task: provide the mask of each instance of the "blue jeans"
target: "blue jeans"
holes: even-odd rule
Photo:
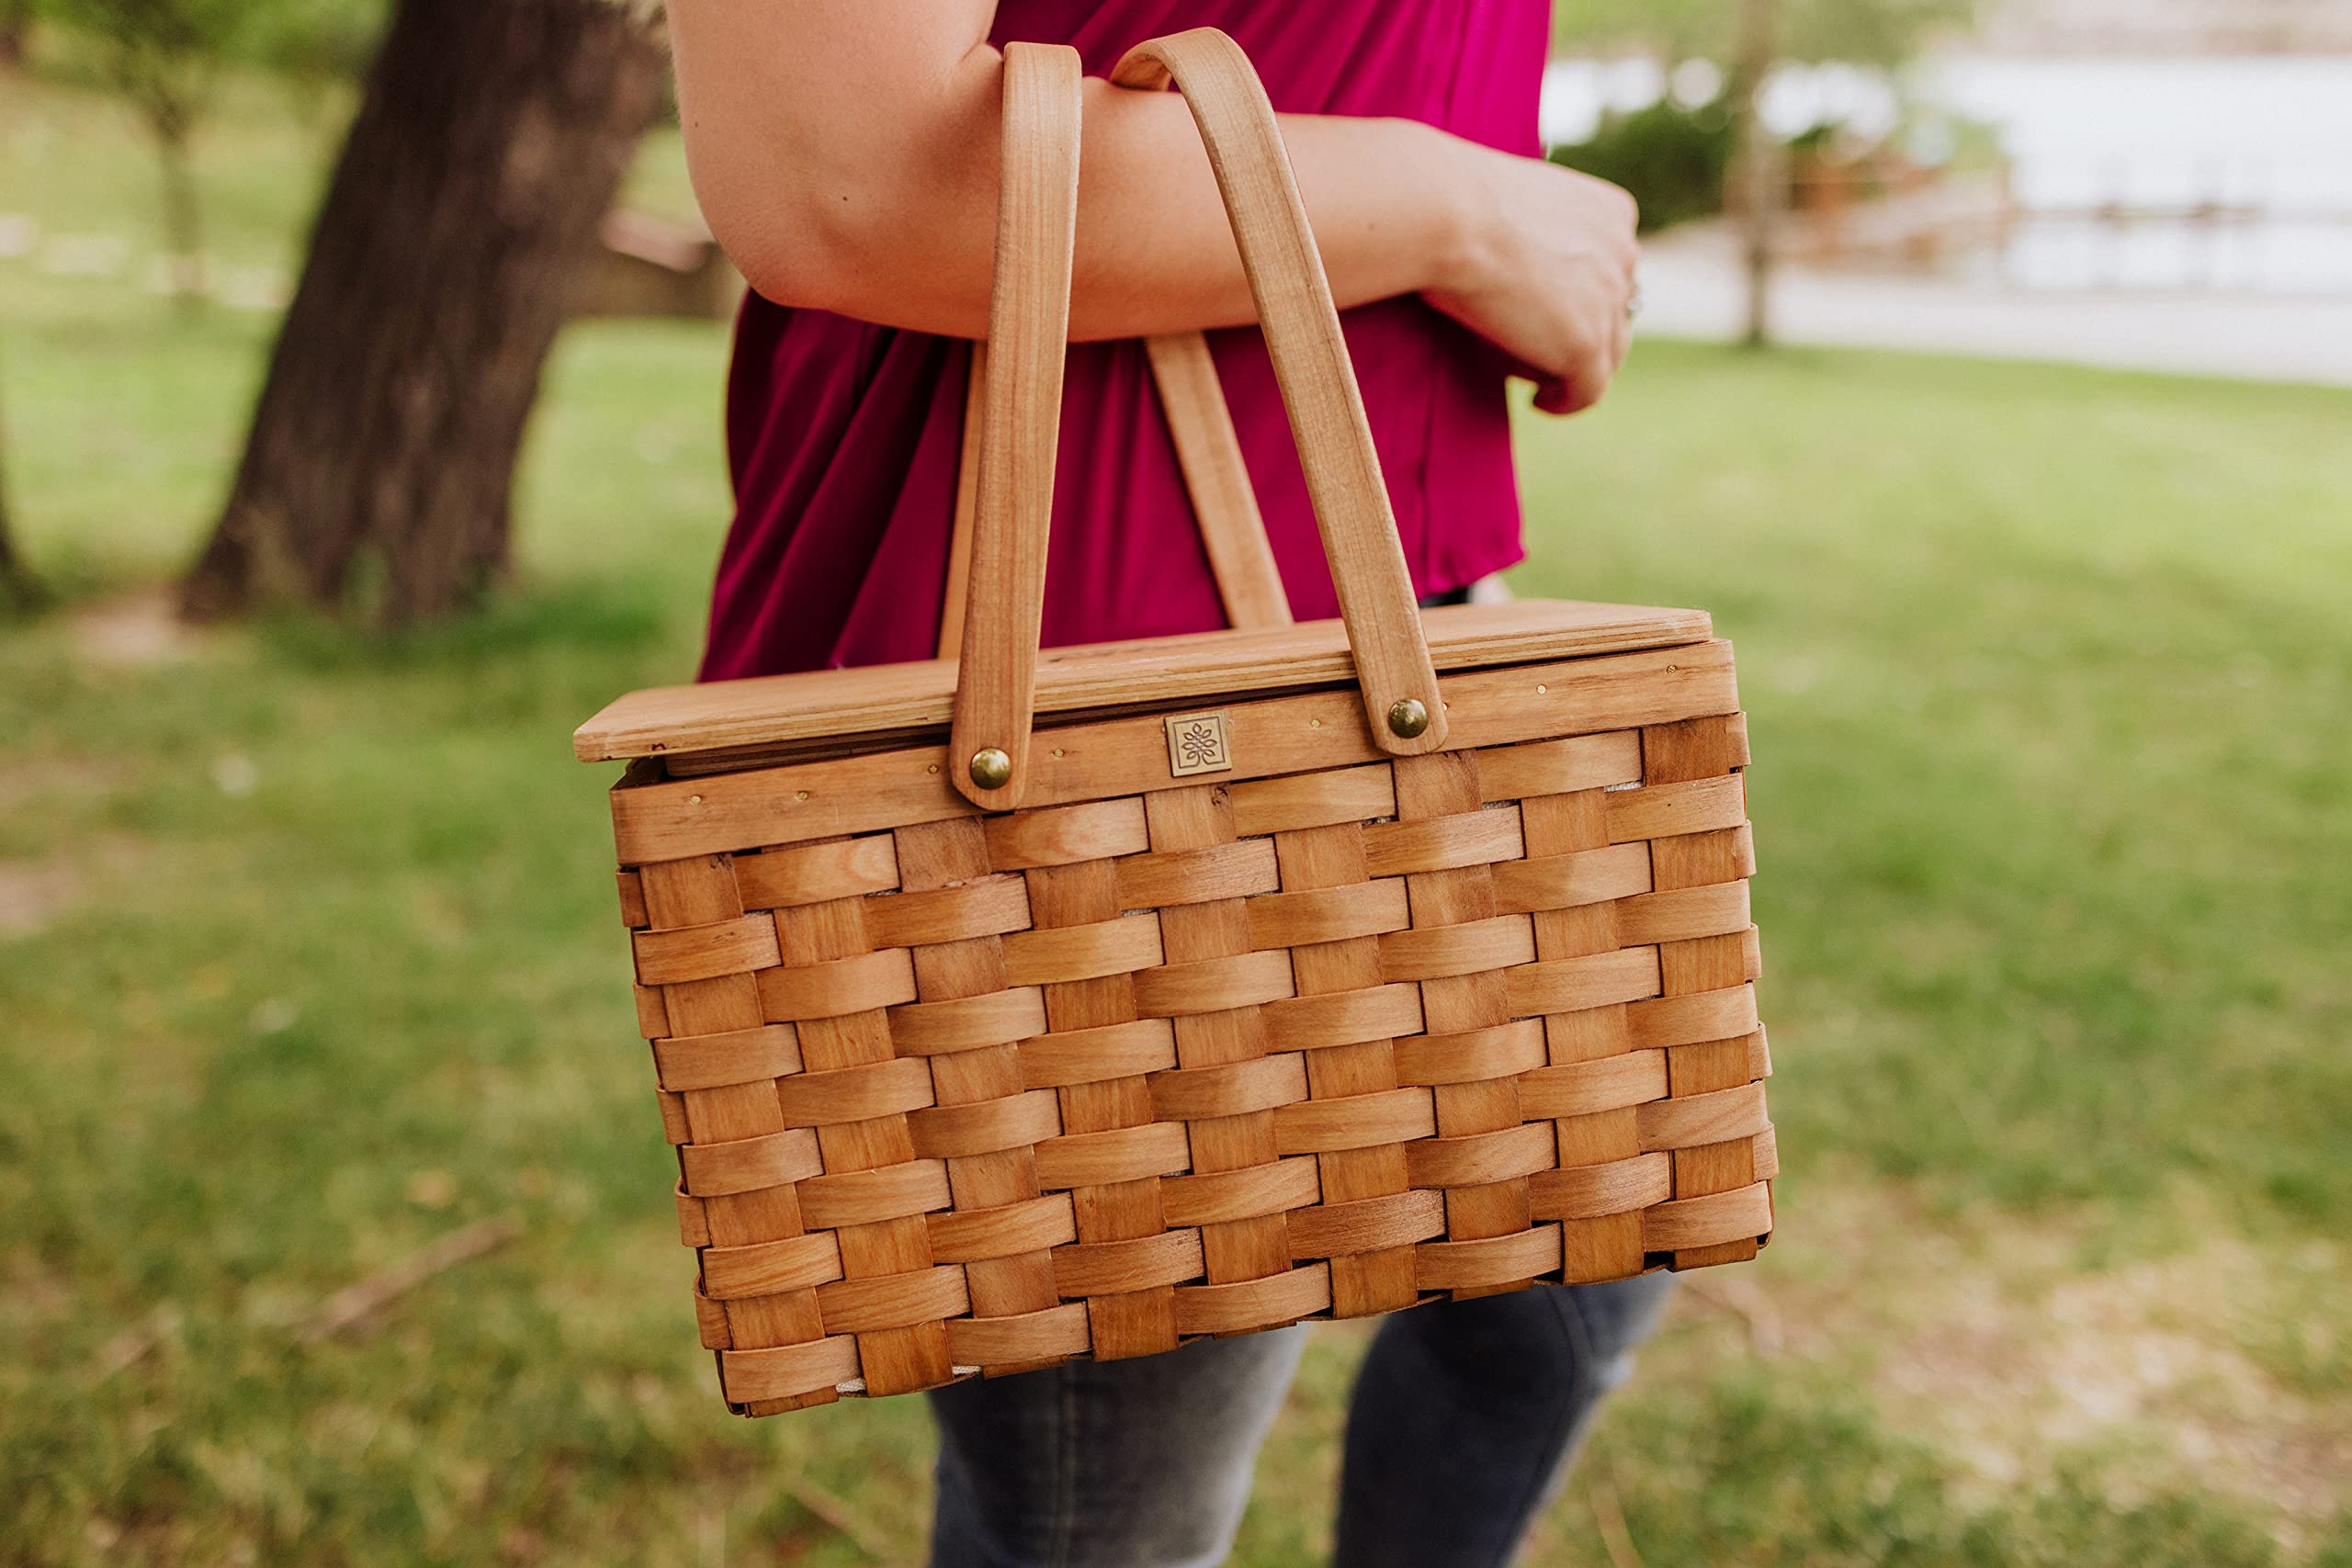
[[[1164,1356],[1063,1367],[953,1385],[930,1395],[942,1434],[932,1568],[1207,1568],[1226,1558],[1249,1495],[1255,1459],[1294,1371],[1306,1330],[1296,1328],[1191,1345]],[[1384,1318],[1362,1368],[1347,1422],[1334,1568],[1496,1568],[1510,1560],[1534,1516],[1555,1493],[1602,1395],[1630,1374],[1632,1351],[1654,1327],[1672,1284],[1660,1273],[1603,1285],[1534,1288],[1511,1294],[1413,1308]]]

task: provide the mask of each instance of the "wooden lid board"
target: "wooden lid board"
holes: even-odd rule
[[[767,747],[946,727],[952,715],[956,661],[938,660],[642,690],[615,700],[574,733],[578,759],[595,761]],[[1345,627],[1336,619],[1251,631],[1222,631],[1046,650],[1040,659],[1035,695],[1038,717],[1143,705],[1178,705],[1202,700],[1347,682],[1354,675]],[[1441,607],[1422,613],[1435,668],[1443,671],[1623,652],[1705,641],[1712,636],[1711,618],[1701,611],[1532,599],[1499,604]]]

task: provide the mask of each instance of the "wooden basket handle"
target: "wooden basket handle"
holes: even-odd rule
[[[1222,31],[1203,28],[1139,44],[1114,68],[1113,81],[1137,88],[1180,85],[1204,138],[1252,289],[1333,575],[1374,743],[1396,756],[1433,750],[1445,740],[1446,717],[1346,344],[1269,99],[1242,51]],[[950,750],[953,784],[983,809],[1012,809],[1025,791],[1074,238],[1080,112],[1078,56],[1063,46],[1012,45],[1006,49],[1001,191],[961,658]]]

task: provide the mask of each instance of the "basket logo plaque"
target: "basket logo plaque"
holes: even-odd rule
[[[1221,710],[1169,716],[1165,721],[1171,774],[1180,777],[1229,771],[1233,765],[1229,749],[1226,712]]]

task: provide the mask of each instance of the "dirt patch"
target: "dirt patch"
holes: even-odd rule
[[[1946,1225],[1882,1188],[1830,1188],[1816,1179],[1762,1267],[1693,1274],[1681,1312],[1727,1355],[1784,1356],[1819,1364],[1832,1380],[1867,1390],[1888,1428],[1926,1442],[1951,1457],[1962,1492],[2038,1485],[2065,1464],[2086,1473],[2120,1507],[2168,1486],[2232,1495],[2271,1516],[2276,1537],[2291,1550],[2346,1507],[2352,1468],[2352,1392],[2324,1381],[2290,1385],[2254,1352],[2292,1332],[2346,1333],[2344,1322],[2310,1323],[2352,1299],[2352,1250],[2327,1241],[2265,1247],[2233,1235],[2221,1215],[2183,1213],[2177,1235],[2205,1238],[2162,1257],[2084,1266],[2085,1227],[1991,1215]]]
[[[19,939],[38,933],[76,900],[83,883],[74,869],[62,859],[40,862],[0,861],[0,940]]]
[[[169,586],[154,585],[94,604],[74,613],[70,621],[71,644],[77,658],[92,665],[114,668],[152,666],[182,662],[194,655],[201,635],[179,616],[175,595]]]

